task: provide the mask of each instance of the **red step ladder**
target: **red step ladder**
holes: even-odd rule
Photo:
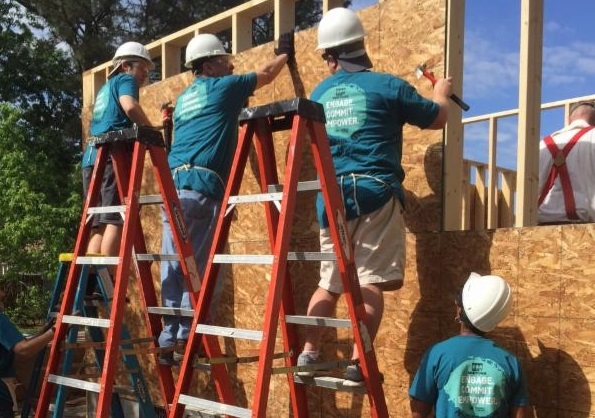
[[[294,417],[308,417],[308,411],[305,384],[312,384],[330,389],[367,393],[373,417],[389,417],[373,347],[364,324],[365,310],[354,263],[352,245],[348,238],[342,200],[336,179],[325,129],[324,111],[320,104],[304,99],[298,98],[245,109],[240,116],[241,130],[212,245],[197,306],[195,310],[192,327],[196,332],[190,334],[183,361],[180,370],[169,418],[181,418],[186,406],[212,413],[238,417],[265,417],[272,373],[286,374],[290,392],[292,413]],[[258,367],[251,409],[232,404],[220,397],[220,402],[188,396],[201,338],[209,335],[226,338],[250,339],[258,342]],[[217,279],[219,266],[224,263],[270,264],[271,271],[262,331],[222,327],[205,323]],[[297,357],[302,348],[297,336],[296,325],[350,327],[361,356],[360,363],[365,379],[365,388],[349,388],[342,385],[343,379],[329,377],[303,378],[295,376]],[[349,315],[349,319],[296,316],[291,279],[288,269],[289,261],[319,260],[335,260],[339,263]],[[297,191],[322,190],[336,253],[290,252],[292,223],[296,207]],[[239,203],[263,202],[264,206],[272,255],[243,255],[223,254],[229,232],[233,207]],[[237,196],[252,144],[256,151],[261,194]],[[283,185],[279,184],[273,139],[273,131],[291,130]],[[299,182],[299,176],[308,136],[319,180]],[[241,363],[246,358],[214,358],[207,348],[206,364]],[[230,378],[224,370],[210,373],[218,385]],[[278,326],[281,330],[284,353],[274,353]],[[273,359],[284,358],[284,366],[273,368]]]
[[[150,265],[167,257],[174,257],[180,261],[191,296],[192,304],[196,305],[200,288],[200,280],[194,260],[191,246],[168,164],[164,142],[160,131],[136,126],[131,128],[107,133],[93,140],[98,149],[97,158],[83,210],[72,260],[68,272],[62,303],[56,319],[56,330],[49,354],[35,416],[39,418],[44,417],[52,410],[50,403],[55,395],[57,387],[66,386],[98,393],[96,417],[106,418],[110,416],[110,406],[118,365],[122,360],[123,350],[129,343],[122,345],[121,336],[122,323],[125,315],[128,284],[132,265],[139,285],[140,294],[134,294],[134,300],[140,303],[147,332],[151,338],[147,352],[159,353],[156,342],[162,327],[159,315],[150,315],[150,307],[159,306]],[[105,356],[98,362],[103,365],[99,382],[66,376],[58,374],[63,354],[62,347],[71,325],[98,328],[105,333]],[[113,300],[108,318],[87,318],[73,312],[76,290],[80,280],[82,265],[117,266],[114,282]],[[177,254],[173,255],[148,254],[140,214],[142,206],[150,204],[163,204],[172,228]],[[110,212],[122,214],[124,220],[119,253],[117,257],[86,256],[85,252],[90,235],[93,215]],[[122,206],[97,207],[103,176],[107,162],[111,156]],[[166,410],[174,397],[174,380],[171,367],[156,363],[156,375]],[[159,195],[140,195],[145,159],[148,151],[156,181],[159,187]],[[223,384],[218,387],[219,397],[233,403],[233,393],[230,384]],[[218,355],[219,345],[211,338],[205,337],[203,344],[210,348],[211,355]],[[138,388],[131,388],[139,396],[149,396],[148,392],[140,394]]]

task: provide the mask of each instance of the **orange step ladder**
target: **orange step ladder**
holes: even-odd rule
[[[308,417],[305,383],[330,389],[367,393],[373,417],[389,417],[373,347],[364,324],[365,310],[354,263],[352,245],[348,238],[342,200],[336,179],[325,129],[324,111],[320,104],[300,98],[244,109],[240,117],[241,130],[209,257],[193,319],[192,329],[181,366],[169,418],[180,418],[187,407],[215,414],[238,417],[265,417],[272,373],[287,374],[293,417]],[[220,397],[220,402],[187,395],[197,363],[202,361],[208,364],[239,363],[248,358],[214,358],[207,348],[207,358],[196,359],[201,340],[205,342],[205,336],[253,340],[259,344],[257,360],[258,366],[251,408],[228,403]],[[228,328],[206,323],[220,264],[269,264],[271,271],[262,330]],[[295,375],[297,357],[302,348],[297,337],[296,325],[350,327],[361,356],[360,363],[365,379],[365,388],[350,388],[342,385],[343,379],[329,377],[301,378]],[[311,317],[295,315],[294,297],[287,263],[294,261],[318,261],[331,259],[339,263],[349,315],[349,319]],[[290,244],[298,191],[322,190],[336,253],[290,252]],[[238,203],[264,202],[271,255],[245,255],[223,254],[231,223],[230,213]],[[252,144],[257,156],[260,194],[237,196]],[[291,130],[283,185],[279,184],[273,139],[273,131]],[[319,180],[298,181],[308,136]],[[278,326],[281,330],[284,353],[274,353]],[[223,373],[210,373],[219,384],[229,378],[224,369]],[[284,366],[273,367],[273,359],[284,359]]]
[[[71,387],[97,393],[96,418],[109,418],[112,393],[118,389],[115,385],[117,366],[121,362],[129,343],[121,341],[121,332],[126,309],[127,290],[132,267],[140,288],[140,294],[129,295],[141,304],[143,321],[150,338],[146,352],[160,352],[156,342],[162,328],[160,316],[151,314],[150,309],[159,305],[151,271],[151,264],[169,257],[180,261],[191,297],[191,302],[196,305],[200,288],[200,280],[194,260],[192,249],[167,161],[166,150],[162,135],[159,131],[135,125],[131,128],[109,132],[92,140],[98,151],[91,182],[83,209],[72,261],[69,268],[62,302],[56,318],[56,330],[49,354],[35,414],[37,418],[47,417],[53,407],[51,403],[59,387]],[[97,362],[102,363],[100,382],[58,374],[63,356],[63,348],[70,325],[98,328],[105,333],[104,357]],[[80,280],[82,267],[90,265],[117,266],[114,279],[113,298],[108,318],[87,318],[74,311],[75,294]],[[109,212],[122,214],[124,220],[118,257],[96,256],[87,256],[85,252],[91,232],[92,216]],[[142,206],[162,203],[172,228],[177,254],[148,254],[140,213]],[[105,207],[97,207],[104,172],[109,157],[113,164],[121,205]],[[171,367],[156,362],[157,378],[163,402],[168,410],[174,394],[174,380]],[[140,195],[145,159],[148,151],[156,181],[159,187],[159,195]],[[218,393],[221,398],[233,402],[233,393],[229,384],[221,384]],[[205,337],[203,344],[211,349],[211,354],[218,355],[219,344],[211,338]],[[150,395],[137,388],[132,388],[138,398]]]

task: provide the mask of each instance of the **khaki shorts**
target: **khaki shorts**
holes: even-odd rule
[[[402,207],[398,199],[393,198],[378,210],[347,222],[347,226],[354,248],[354,259],[360,285],[374,284],[386,291],[396,290],[402,287],[405,267],[405,227]],[[342,293],[342,282],[336,261],[321,261],[319,287],[334,293]],[[330,229],[320,229],[320,240],[321,252],[333,252],[333,244]]]

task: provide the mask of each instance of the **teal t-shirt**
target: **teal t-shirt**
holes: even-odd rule
[[[176,188],[193,190],[216,199],[222,199],[237,144],[238,128],[238,117],[246,100],[255,90],[257,78],[255,72],[242,75],[230,75],[222,77],[197,77],[193,82],[177,99],[173,115],[174,130],[173,135],[174,139],[168,159]]]
[[[90,134],[93,136],[98,136],[107,132],[131,127],[133,123],[128,117],[120,105],[119,98],[123,96],[131,96],[139,101],[139,88],[138,83],[134,77],[129,74],[119,73],[108,80],[100,89],[96,97],[90,125]],[[87,146],[82,158],[82,168],[93,166],[96,158],[97,149],[92,146]]]
[[[423,128],[429,127],[439,112],[438,105],[418,94],[414,87],[405,81],[392,75],[365,71],[354,73],[350,73],[340,70],[320,83],[311,94],[311,99],[324,105],[326,120],[326,129],[338,182],[342,189],[347,219],[354,219],[364,214],[373,212],[383,206],[392,196],[397,196],[403,203],[404,195],[401,184],[405,176],[401,163],[403,138],[402,133],[403,127],[406,123]],[[320,193],[317,203],[319,221],[322,227],[329,227]]]
[[[528,397],[525,377],[519,360],[490,339],[479,336],[456,336],[435,345],[425,354],[409,390],[409,396],[435,406],[436,418],[509,417],[509,408],[528,405]]]
[[[14,365],[14,354],[13,349],[16,344],[25,338],[18,330],[15,326],[4,313],[0,313],[0,377],[15,377],[16,373]],[[10,393],[4,384],[0,384],[0,400],[8,402],[12,400]]]

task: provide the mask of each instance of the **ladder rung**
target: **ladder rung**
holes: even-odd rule
[[[126,205],[116,205],[114,206],[90,207],[87,212],[89,214],[95,214],[116,213],[125,213],[126,209]]]
[[[268,193],[262,193],[243,195],[230,196],[228,200],[228,204],[249,203],[273,201],[278,201],[282,200],[283,194],[282,190],[284,186],[278,184],[268,186]],[[304,191],[320,190],[320,183],[317,179],[312,181],[307,181],[298,183],[297,192]]]
[[[155,194],[151,195],[144,195],[139,197],[139,204],[158,204],[163,203],[163,199],[162,199],[161,195]]]
[[[351,328],[352,326],[351,321],[347,319],[343,319],[323,317],[310,316],[292,315],[287,315],[285,318],[285,322],[295,324],[317,326],[323,326],[337,328]]]
[[[252,411],[248,409],[225,404],[203,399],[192,397],[187,395],[181,394],[178,401],[179,403],[196,408],[199,410],[204,410],[221,414],[226,415],[243,418],[251,418],[252,414]]]
[[[194,311],[190,309],[175,308],[167,307],[148,307],[147,309],[148,313],[155,314],[164,315],[175,316],[194,317]]]
[[[233,328],[217,326],[202,324],[198,324],[196,329],[196,333],[226,337],[240,339],[246,339],[259,341],[262,340],[263,332],[261,331]]]
[[[87,265],[119,265],[119,257],[113,256],[107,257],[109,256],[81,256],[76,258],[76,264]]]
[[[306,384],[333,390],[363,394],[367,393],[366,386],[343,386],[344,379],[335,377],[328,376],[312,377],[306,377],[295,375],[294,374],[293,378],[296,383]]]
[[[48,382],[70,387],[98,393],[100,392],[101,386],[99,383],[86,381],[57,375],[50,374],[48,378]]]
[[[180,260],[177,254],[136,254],[135,257],[137,261],[176,261]]]
[[[89,326],[107,328],[111,327],[111,321],[108,319],[98,318],[86,317],[71,315],[64,315],[62,318],[62,322],[65,323],[77,325]]]
[[[113,256],[81,256],[76,258],[76,264],[85,265],[119,265],[119,257]],[[179,259],[178,255],[164,254],[135,254],[134,256],[137,261],[158,261],[178,261]]]
[[[227,264],[231,264],[235,263],[240,264],[273,264],[274,260],[274,255],[267,254],[265,255],[252,255],[216,254],[213,259],[213,263]],[[331,252],[287,252],[287,261],[332,261],[336,260],[335,254]]]
[[[298,183],[297,187],[297,191],[305,191],[320,190],[320,180],[313,180],[311,181],[303,181]],[[282,192],[284,186],[280,184],[272,184],[267,187],[269,193]]]

